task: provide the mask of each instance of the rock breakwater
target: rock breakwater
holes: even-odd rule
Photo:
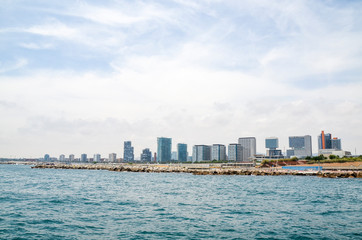
[[[161,173],[159,172],[168,173],[190,173],[196,175],[243,175],[266,176],[279,176],[284,175],[307,176],[316,176],[326,178],[362,178],[362,172],[360,171],[294,171],[279,169],[241,168],[234,167],[236,168],[209,167],[201,167],[195,168],[190,164],[183,166],[182,164],[176,165],[167,165],[151,164],[147,165],[143,164],[122,164],[118,165],[104,164],[37,164],[31,168],[42,168],[65,169],[73,169],[96,170],[103,170],[123,172],[144,172]]]

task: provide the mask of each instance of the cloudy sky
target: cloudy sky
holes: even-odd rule
[[[96,152],[106,156],[112,152],[122,155],[123,141],[132,140],[137,158],[146,146],[155,152],[157,136],[173,137],[173,150],[179,142],[188,143],[190,152],[193,144],[234,143],[240,137],[254,135],[257,139],[257,152],[265,153],[264,138],[278,136],[281,149],[288,149],[288,135],[312,135],[313,152],[317,152],[317,136],[322,129],[342,139],[342,148],[362,155],[362,1],[312,1],[234,0],[214,1],[206,0],[92,1],[0,0],[0,157],[40,157],[47,153],[54,156],[86,153],[91,156]]]

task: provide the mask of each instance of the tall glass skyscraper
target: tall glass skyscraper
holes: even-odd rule
[[[188,155],[187,148],[187,144],[186,144],[181,143],[177,144],[177,152],[178,158],[177,156],[178,161],[182,162],[186,162],[187,160]]]
[[[311,137],[310,135],[306,135],[304,136],[290,136],[289,139],[289,147],[292,148],[290,151],[287,151],[287,155],[288,157],[293,156],[301,157],[312,156],[312,142]]]
[[[244,138],[239,138],[238,142],[242,147],[243,151],[242,152],[243,154],[242,161],[250,161],[255,157],[256,151],[256,138],[254,137],[242,137]]]
[[[228,147],[228,160],[230,161],[234,161],[238,162],[242,161],[243,154],[242,152],[242,148],[241,144],[229,144]]]
[[[170,138],[160,137],[158,138],[157,139],[157,162],[167,162],[171,161],[171,155],[172,143],[172,139]]]
[[[125,162],[133,162],[134,160],[134,147],[133,149],[131,141],[125,141],[124,144],[124,151],[123,158]]]
[[[318,149],[330,149],[341,150],[341,139],[336,138],[332,138],[332,137],[331,133],[324,133],[324,131],[322,131],[320,135],[318,137]]]
[[[205,161],[210,161],[211,159],[211,146],[205,145],[196,145],[194,146],[193,147],[192,161],[194,162]]]
[[[212,149],[212,153],[211,160],[224,161],[226,160],[226,149],[225,145],[219,144],[213,144]]]

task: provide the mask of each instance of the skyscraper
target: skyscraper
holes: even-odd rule
[[[177,145],[177,149],[178,161],[181,162],[186,162],[187,160],[188,155],[187,148],[187,144],[179,143]]]
[[[133,149],[131,141],[125,141],[124,144],[124,151],[123,158],[125,162],[133,162],[134,160],[134,147]]]
[[[172,139],[170,138],[161,137],[157,138],[157,162],[167,162],[171,161],[171,157]]]
[[[312,156],[312,142],[311,137],[310,135],[307,135],[303,136],[290,136],[289,139],[289,147],[293,149],[287,151],[287,156],[289,157],[293,156],[300,157]]]
[[[211,159],[211,146],[205,145],[196,145],[194,146],[193,147],[192,161],[194,162],[205,161],[210,161]]]
[[[323,130],[320,135],[318,137],[318,149],[330,149],[341,150],[341,139],[335,138],[332,139],[332,137],[331,133],[329,133],[325,134]]]
[[[113,163],[117,162],[117,154],[115,153],[110,153],[109,156],[109,162],[113,162]]]
[[[243,150],[241,144],[229,144],[228,147],[228,160],[230,161],[234,161],[238,162],[242,161],[243,155]]]
[[[93,161],[96,162],[100,162],[101,160],[101,155],[99,154],[94,154],[94,156]]]
[[[244,138],[239,138],[238,142],[241,146],[243,150],[242,151],[242,161],[251,161],[254,157],[256,153],[256,138],[254,137],[242,137]]]
[[[151,162],[152,156],[152,154],[149,148],[145,148],[147,149],[143,149],[142,152],[141,157],[140,155],[141,162]]]
[[[63,154],[62,153],[59,157],[59,161],[64,162],[65,160],[65,155]]]
[[[226,149],[225,145],[219,144],[213,144],[212,149],[211,160],[225,161],[226,159]]]
[[[72,162],[74,161],[74,154],[70,154],[69,157],[69,161]]]
[[[87,160],[87,154],[81,154],[81,158],[80,161],[83,162],[87,162],[88,158]]]
[[[271,158],[278,158],[282,157],[282,153],[281,150],[277,149],[279,146],[279,142],[278,138],[274,137],[270,137],[265,139],[265,147],[267,148],[267,152],[266,156],[270,157]]]

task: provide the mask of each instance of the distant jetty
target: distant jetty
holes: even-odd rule
[[[111,164],[73,164],[46,163],[42,164],[38,164],[32,167],[33,168],[70,169],[99,170],[104,170],[120,172],[135,172],[158,173],[190,173],[196,175],[243,175],[266,176],[279,176],[284,175],[307,176],[316,176],[326,178],[362,178],[362,171],[301,171],[289,170],[278,168],[265,168],[243,167],[235,167],[231,166],[223,167],[222,164],[119,164],[115,165]]]

